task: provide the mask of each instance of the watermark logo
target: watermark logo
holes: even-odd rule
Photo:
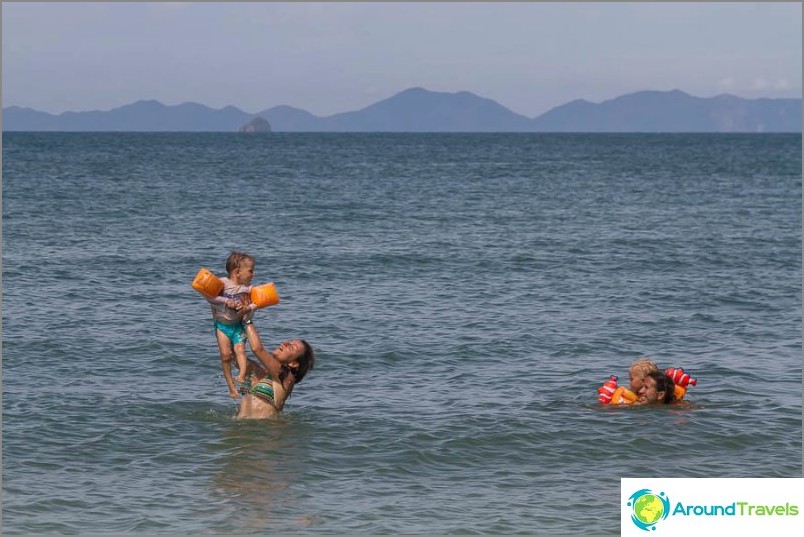
[[[801,535],[804,524],[804,478],[622,478],[620,490],[620,534],[624,537],[645,537],[662,536],[709,537],[716,535],[743,533],[773,536]]]
[[[640,489],[631,495],[628,500],[627,504],[631,509],[631,520],[637,527],[645,531],[655,530],[657,523],[667,518],[670,511],[670,500],[663,491],[657,494],[648,489]]]

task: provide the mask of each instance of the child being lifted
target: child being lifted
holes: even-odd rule
[[[259,336],[252,322],[251,315],[256,309],[278,304],[280,300],[273,282],[255,286],[250,285],[254,276],[255,260],[253,256],[233,250],[227,258],[226,267],[228,277],[220,278],[204,268],[199,271],[192,283],[192,287],[203,295],[211,305],[216,337],[220,354],[221,364],[230,395],[234,400],[239,396],[235,382],[240,384],[241,392],[246,390],[249,362],[246,355],[245,342],[250,337],[259,344]],[[233,379],[231,369],[234,356],[239,372],[237,378]]]

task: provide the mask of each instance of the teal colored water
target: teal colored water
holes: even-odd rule
[[[136,533],[323,534],[619,534],[621,477],[800,477],[802,473],[801,135],[618,135],[130,134],[3,134],[2,514],[4,534]],[[222,379],[207,304],[189,285],[200,266],[223,274],[225,257],[233,247],[256,255],[256,283],[275,281],[283,302],[258,313],[255,322],[267,344],[304,336],[318,351],[316,368],[295,391],[278,420],[239,423]],[[682,366],[699,380],[688,396],[694,408],[615,409],[598,406],[596,388],[613,373],[627,382],[627,364],[646,353],[665,367]]]

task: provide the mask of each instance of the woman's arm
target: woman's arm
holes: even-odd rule
[[[244,326],[245,332],[247,336],[252,352],[259,360],[265,368],[268,374],[272,379],[277,380],[281,371],[281,364],[274,357],[264,346],[256,329],[253,323],[249,323]]]

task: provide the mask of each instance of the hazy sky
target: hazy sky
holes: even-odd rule
[[[802,97],[802,10],[799,2],[627,3],[485,3],[223,3],[2,3],[2,106],[18,105],[53,112],[109,109],[143,99],[156,99],[169,105],[192,101],[218,109],[231,104],[251,113],[287,103],[320,116],[359,109],[413,86],[445,92],[472,91],[531,118],[578,97],[597,102],[642,89],[679,90],[704,98],[728,92],[742,97]]]

